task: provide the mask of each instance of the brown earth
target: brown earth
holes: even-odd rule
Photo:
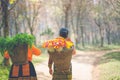
[[[113,50],[111,51],[77,51],[77,54],[75,55],[73,55],[72,62],[72,71],[73,79],[71,80],[97,80],[98,75],[96,74],[100,71],[99,70],[98,71],[96,67],[98,60],[99,62],[100,57],[105,54],[113,51],[119,51],[117,50]],[[49,69],[48,71],[47,62],[48,64],[47,60],[39,64],[36,64],[35,66],[37,73],[38,80],[51,80],[52,76],[52,75],[49,74]]]

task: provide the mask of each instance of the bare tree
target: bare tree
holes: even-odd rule
[[[8,36],[9,35],[9,31],[8,20],[8,16],[9,12],[8,14],[8,8],[9,0],[1,0],[2,13],[3,17],[2,18],[2,26],[5,26],[3,27],[4,29],[4,37]]]
[[[9,0],[0,0],[1,4],[2,16],[2,22],[1,27],[3,27],[3,29],[4,37],[10,36],[9,35],[9,10],[11,10],[13,7],[9,9],[9,4]],[[10,65],[9,60],[8,60],[4,58],[3,63],[3,64],[7,66]],[[1,28],[0,27],[0,29],[1,29]]]
[[[70,8],[71,9],[72,0],[67,0],[69,1],[64,0],[66,1],[63,1],[63,5],[65,16],[65,27],[68,28],[68,25],[69,21],[68,23],[69,19]]]

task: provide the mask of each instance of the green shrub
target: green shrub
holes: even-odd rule
[[[3,56],[3,54],[6,49],[5,45],[6,43],[6,39],[4,37],[0,37],[0,52]]]
[[[7,37],[9,38],[6,38],[6,49],[11,55],[12,53],[12,52],[17,45],[22,44],[27,44],[31,47],[35,39],[35,37],[26,33],[21,33],[23,34],[18,34],[11,38]]]
[[[4,51],[8,51],[10,55],[11,53],[12,55],[12,52],[17,45],[22,44],[26,44],[30,46],[31,47],[34,42],[35,38],[33,35],[30,35],[26,33],[21,33],[23,34],[18,34],[12,37],[3,38],[2,36],[0,39],[0,51],[3,55]]]

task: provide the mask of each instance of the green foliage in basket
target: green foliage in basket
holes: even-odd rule
[[[9,54],[12,54],[12,52],[17,45],[26,44],[30,46],[31,47],[34,42],[35,38],[33,35],[30,35],[26,33],[21,33],[23,34],[18,34],[11,38],[6,38],[6,50],[8,50]]]
[[[0,52],[3,56],[3,54],[6,49],[5,45],[6,43],[6,39],[4,37],[0,37]]]
[[[2,38],[0,40],[0,49],[1,47],[0,52],[2,52],[2,55],[6,49],[6,52],[7,50],[9,54],[13,54],[13,52],[14,48],[18,45],[22,45],[26,44],[31,47],[34,42],[35,38],[33,35],[30,35],[26,33],[20,33],[22,34],[18,34],[12,37]]]

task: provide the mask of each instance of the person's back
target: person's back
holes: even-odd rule
[[[72,80],[72,65],[71,61],[72,57],[72,54],[74,54],[74,45],[73,45],[70,47],[68,46],[63,47],[61,51],[56,51],[56,50],[53,52],[48,51],[49,55],[49,59],[48,64],[50,74],[54,75],[53,76],[52,80]],[[59,34],[62,39],[63,37],[66,43],[67,46],[68,33],[68,30],[65,28],[63,28],[61,29]],[[54,62],[54,69],[53,70],[55,71],[52,71],[52,65]],[[68,44],[70,45],[73,44],[71,40],[69,40],[68,43],[70,42],[72,44]]]
[[[14,36],[12,40],[14,40],[18,41],[14,46],[13,44],[14,48],[13,46],[11,50],[7,49],[4,54],[4,58],[8,59],[11,58],[12,62],[11,68],[9,74],[9,79],[7,80],[37,80],[37,77],[36,72],[34,66],[32,62],[32,55],[36,55],[37,56],[41,54],[41,50],[33,45],[34,40],[32,40],[32,36],[31,36],[27,34],[19,34],[15,36],[15,38]],[[31,41],[30,42],[30,43],[27,42]],[[15,41],[10,41],[13,42]],[[23,37],[20,37],[21,36]],[[25,43],[22,43],[23,42]]]
[[[70,68],[68,67],[71,65],[72,53],[73,49],[64,49],[60,52],[56,51],[51,53],[50,51],[49,54],[50,55],[52,60],[53,60],[55,67],[56,65],[56,70],[60,72],[60,71],[64,71]]]

